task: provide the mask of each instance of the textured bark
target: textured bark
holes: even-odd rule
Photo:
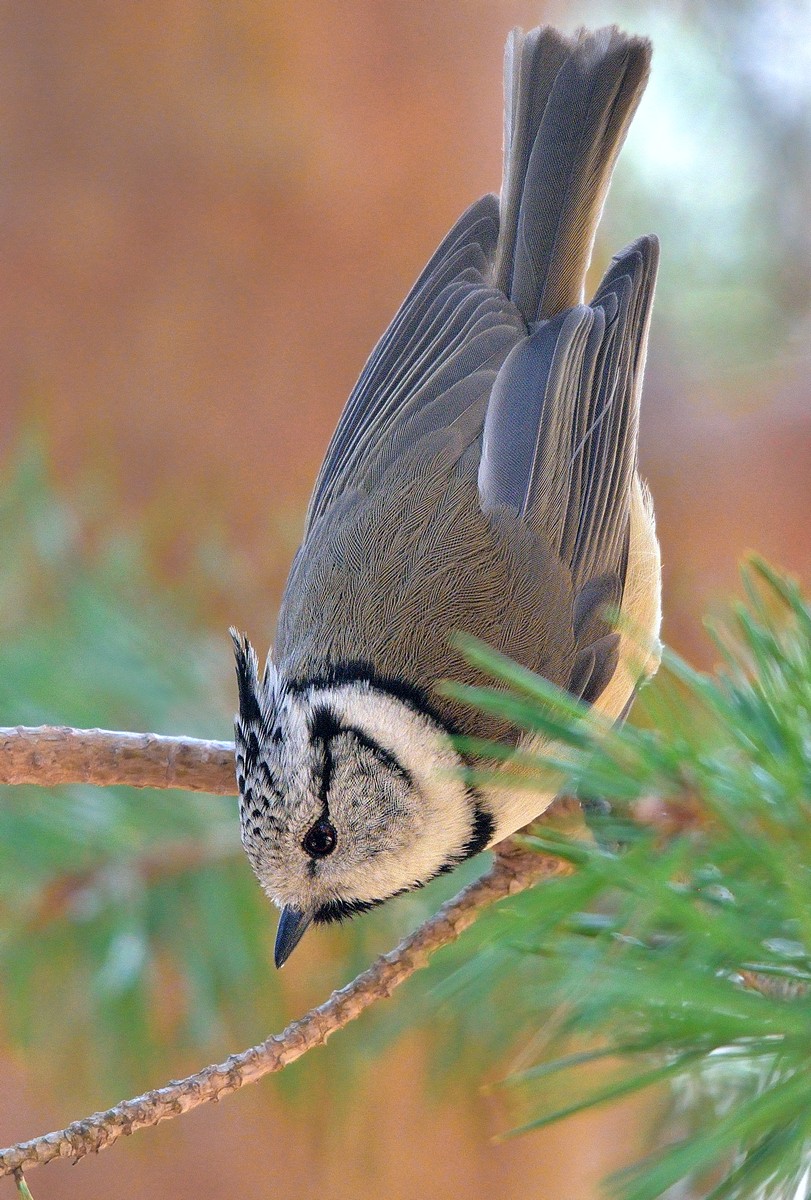
[[[329,1038],[373,1004],[390,996],[394,989],[427,963],[434,952],[459,937],[489,904],[529,887],[541,878],[566,872],[569,868],[561,861],[522,851],[506,843],[500,847],[492,868],[452,899],[392,951],[384,955],[346,987],[333,993],[327,1001],[263,1042],[180,1081],[173,1082],[71,1124],[64,1129],[0,1150],[0,1176],[47,1163],[56,1158],[78,1159],[110,1146],[120,1137],[177,1116],[210,1101],[217,1100],[284,1067]]]
[[[60,784],[83,783],[196,791],[222,795],[237,795],[233,743],[189,738],[99,730],[84,730],[53,726],[0,728],[0,784],[51,786]]]

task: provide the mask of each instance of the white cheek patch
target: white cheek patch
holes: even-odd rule
[[[274,901],[312,911],[331,904],[372,903],[429,881],[447,864],[463,859],[477,829],[477,808],[461,776],[462,761],[444,730],[430,717],[364,681],[302,690],[288,689],[274,672],[261,698],[262,718],[260,768],[253,771],[250,783],[259,790],[264,778],[267,805],[255,821],[250,814],[244,843],[262,887]],[[314,861],[303,852],[302,838],[323,809],[324,746],[314,731],[324,710],[333,714],[336,728],[328,804],[340,837],[336,853]],[[353,734],[362,741],[349,754],[339,746],[342,727],[351,741]],[[371,743],[364,752],[363,739]]]
[[[431,878],[450,859],[460,856],[470,839],[473,820],[471,799],[459,772],[463,762],[454,750],[446,733],[429,718],[417,712],[402,702],[362,682],[311,692],[307,699],[313,707],[329,706],[342,724],[357,729],[396,759],[413,780],[408,813],[403,814],[413,835],[409,843],[389,853],[384,849],[376,853],[354,871],[351,881],[344,880],[351,888],[353,898],[365,901],[378,899]]]

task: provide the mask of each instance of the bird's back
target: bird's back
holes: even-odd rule
[[[501,203],[487,196],[466,212],[436,252],[364,369],[340,420],[313,493],[303,542],[288,580],[273,651],[278,669],[292,681],[347,678],[357,671],[427,695],[440,677],[473,678],[448,640],[454,629],[472,632],[558,684],[595,702],[616,674],[620,641],[603,620],[605,604],[622,605],[630,561],[639,397],[657,254],[655,239],[642,239],[616,258],[590,306],[581,304],[585,274],[613,164],[646,81],[649,44],[610,29],[567,39],[547,28],[510,37],[505,70],[505,164]],[[444,720],[486,737],[504,731],[491,721],[431,697]]]

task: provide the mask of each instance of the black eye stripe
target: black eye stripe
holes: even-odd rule
[[[448,735],[463,733],[445,714],[441,714],[422,689],[401,678],[382,675],[368,661],[356,660],[345,660],[341,662],[334,662],[322,671],[305,676],[286,680],[286,688],[292,694],[303,694],[358,682],[399,701],[412,711],[430,720]]]
[[[322,751],[321,774],[319,782],[319,797],[323,808],[322,819],[327,820],[329,815],[328,798],[333,769],[333,760],[331,750],[331,740],[341,730],[333,711],[326,707],[321,707],[312,714],[310,730],[312,740],[315,745],[321,744]]]
[[[381,745],[363,731],[353,726],[344,726],[341,731],[351,736],[365,749],[371,753],[376,759],[390,771],[398,776],[410,787],[415,786],[412,774],[401,762],[396,755]]]
[[[314,741],[328,741],[343,731],[342,727],[333,710],[323,704],[314,710],[310,719],[310,734]]]
[[[334,769],[334,762],[330,744],[333,739],[341,735],[351,736],[382,765],[405,782],[411,788],[415,787],[413,776],[394,753],[381,745],[363,730],[355,726],[342,724],[333,710],[326,706],[320,706],[313,712],[310,722],[310,734],[314,742],[323,743],[323,760],[319,791],[320,798],[324,808],[324,815],[328,817],[328,797]]]

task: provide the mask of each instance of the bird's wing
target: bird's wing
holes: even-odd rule
[[[657,239],[648,236],[632,244],[614,259],[590,306],[580,305],[541,323],[532,335],[513,350],[496,380],[486,414],[478,484],[482,509],[493,512],[505,509],[543,535],[571,572],[575,596],[574,625],[579,652],[569,687],[590,701],[603,690],[616,665],[617,637],[609,632],[601,616],[607,605],[619,607],[625,576],[631,492],[636,466],[640,390],[658,257]]]
[[[344,491],[371,491],[403,446],[411,445],[426,433],[448,427],[475,402],[486,397],[497,372],[512,347],[527,331],[519,314],[502,293],[487,283],[498,236],[498,201],[488,195],[473,205],[459,220],[433,256],[368,361],[344,409],[317,480],[307,517],[306,532]]]

